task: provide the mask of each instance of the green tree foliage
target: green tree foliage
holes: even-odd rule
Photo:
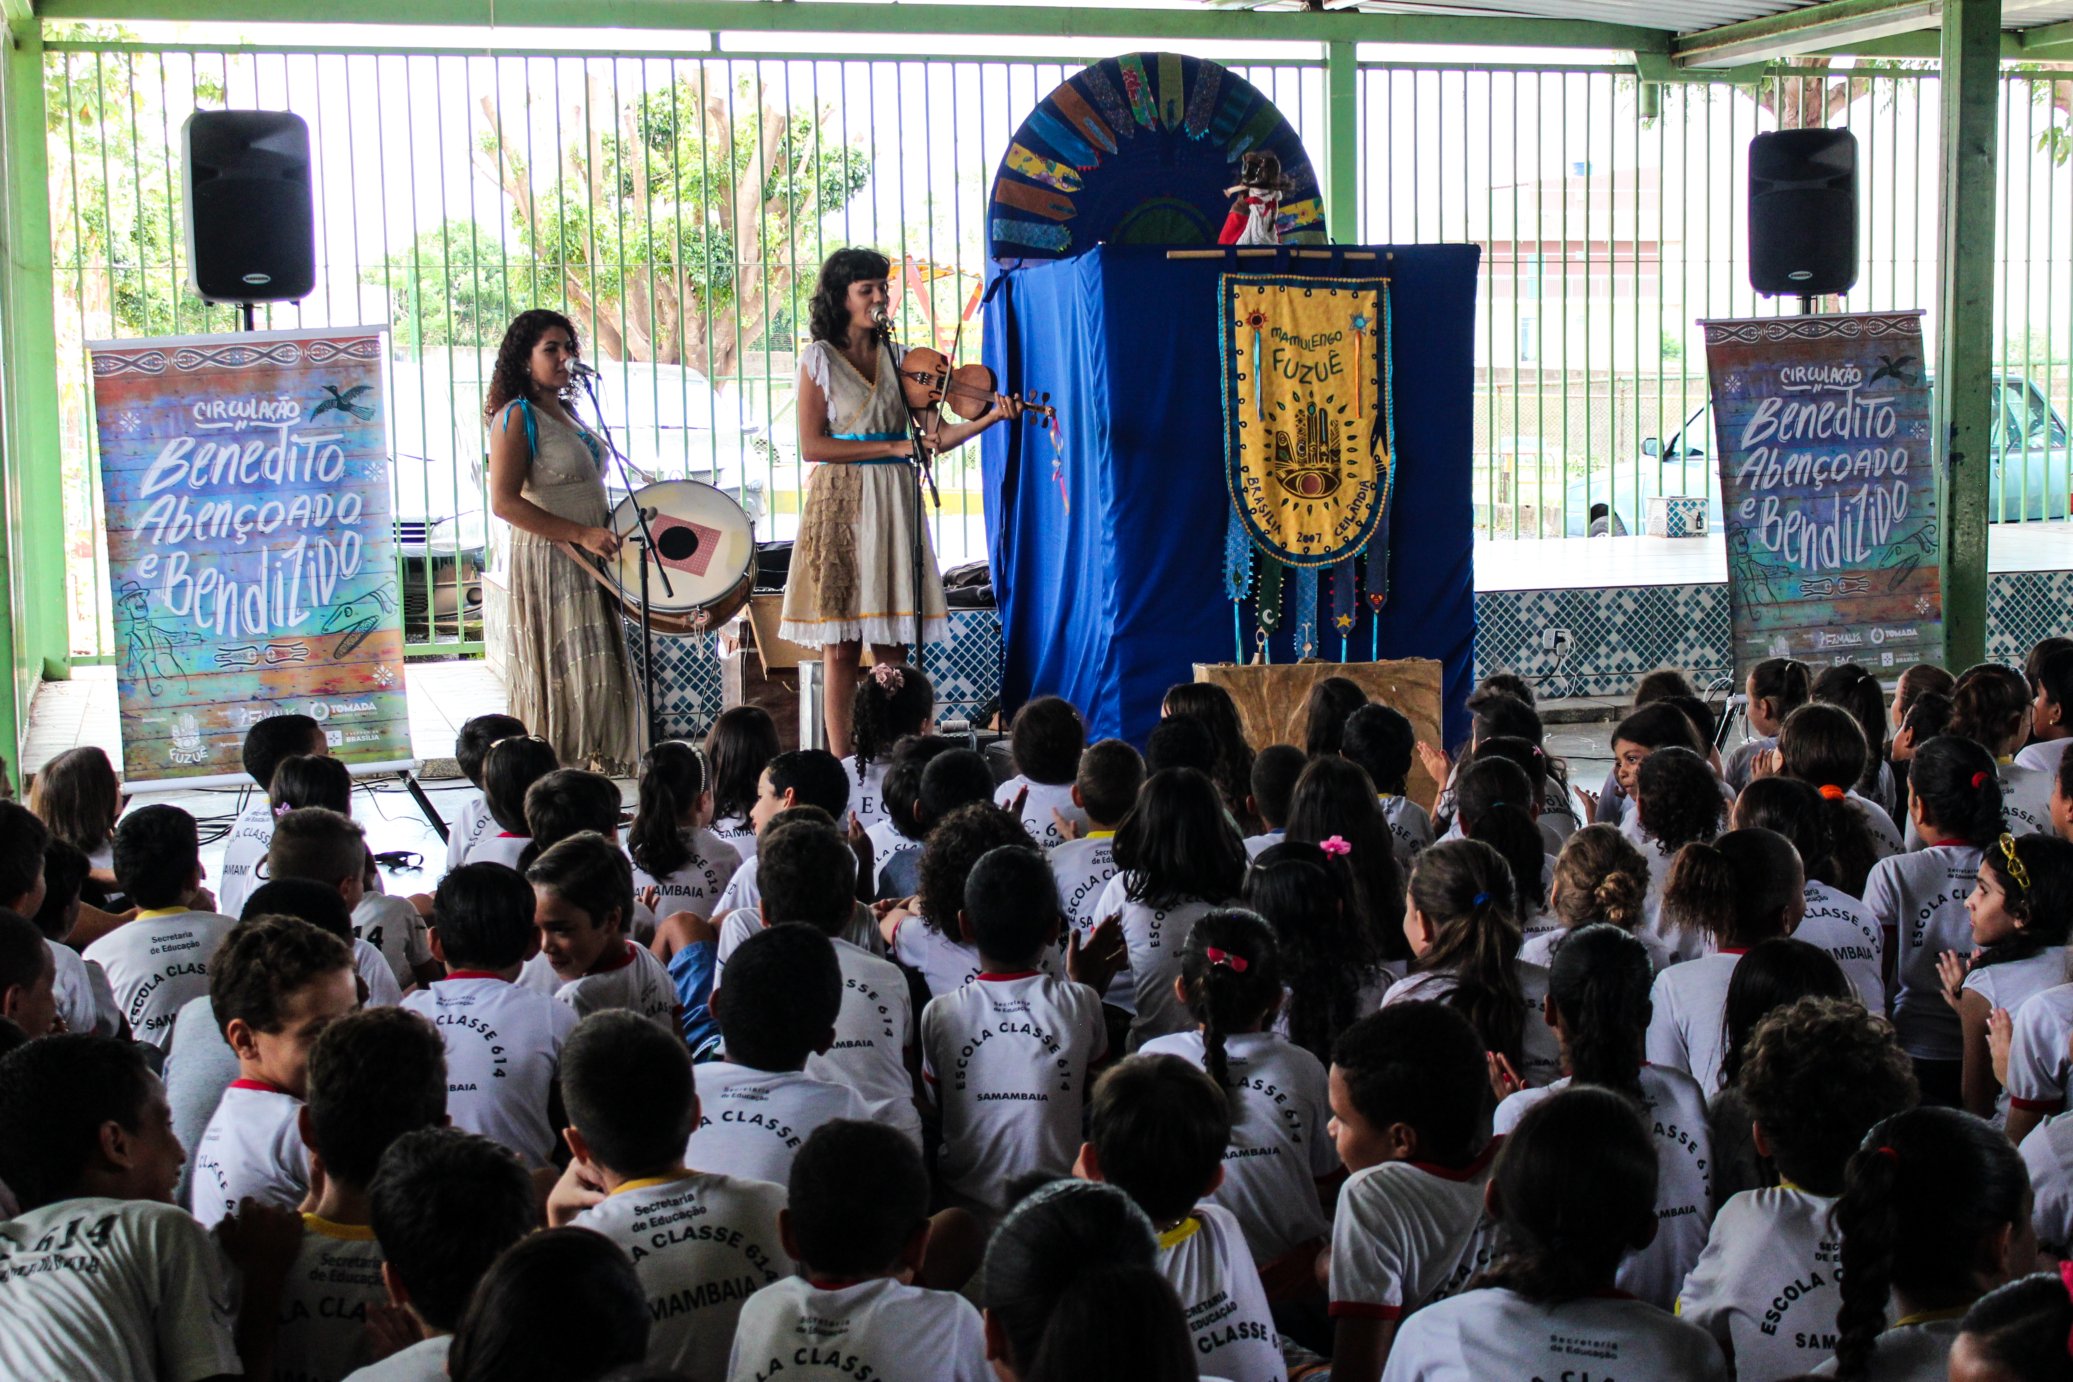
[[[514,258],[524,266],[525,253],[496,230],[471,220],[453,219],[417,235],[407,248],[362,271],[361,282],[384,288],[390,297],[393,336],[400,346],[417,349],[452,346],[495,347],[509,318],[527,304],[513,293]]]

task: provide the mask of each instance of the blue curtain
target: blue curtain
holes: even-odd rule
[[[1039,694],[1064,695],[1086,714],[1091,737],[1120,736],[1141,744],[1155,723],[1166,686],[1192,678],[1192,663],[1230,660],[1234,652],[1231,610],[1223,589],[1222,549],[1227,514],[1216,285],[1223,272],[1369,276],[1385,270],[1392,279],[1396,476],[1389,528],[1390,596],[1380,622],[1380,656],[1436,658],[1445,666],[1445,731],[1450,744],[1466,737],[1474,635],[1471,464],[1474,312],[1477,246],[1378,247],[1370,261],[1262,256],[1169,260],[1160,248],[1103,246],[1076,258],[995,269],[985,305],[985,356],[1008,391],[1051,392],[1066,444],[1056,477],[1052,444],[1037,423],[991,428],[982,439],[990,554],[1005,642],[1003,700],[1010,709]],[[1368,657],[1370,620],[1362,618],[1350,657]],[[1272,654],[1277,662],[1293,658],[1285,630]],[[1254,625],[1249,601],[1242,622],[1249,641]]]

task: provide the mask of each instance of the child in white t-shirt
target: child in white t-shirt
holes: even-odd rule
[[[904,900],[919,892],[919,865],[924,843],[937,822],[954,809],[975,802],[990,802],[995,784],[984,756],[945,739],[910,737],[896,746],[883,785],[887,817],[866,832],[871,843],[872,892],[876,900]]]
[[[1315,1286],[1315,1262],[1330,1238],[1329,1194],[1341,1169],[1337,1151],[1326,1130],[1330,1117],[1326,1069],[1317,1057],[1268,1028],[1284,997],[1278,948],[1272,929],[1253,913],[1234,909],[1213,911],[1196,924],[1183,951],[1180,985],[1199,1030],[1156,1039],[1142,1047],[1143,1054],[1177,1056],[1206,1071],[1229,1100],[1230,1134],[1220,1181],[1208,1198],[1234,1216],[1263,1277],[1299,1288]]]
[[[1958,1015],[1944,1000],[1940,961],[1945,952],[1969,953],[1973,943],[1965,899],[1975,884],[1983,848],[1997,840],[2003,830],[2001,789],[1990,754],[1973,742],[1945,734],[1918,744],[1909,768],[1911,822],[1924,843],[1920,849],[1879,861],[1870,871],[1863,900],[1885,933],[1887,962],[1895,980],[1888,993],[1894,1024],[1928,1094],[1955,1104],[1962,1098],[1963,1035]],[[2026,1091],[2011,1086],[2011,1094],[2021,1097]]]
[[[202,884],[197,831],[193,817],[175,806],[156,804],[133,809],[117,826],[113,855],[124,891],[140,909],[136,918],[101,937],[82,952],[82,958],[106,973],[117,1005],[135,1038],[165,1050],[180,1006],[208,991],[210,967],[218,946],[236,923],[231,917],[192,907]]]
[[[1331,1133],[1350,1177],[1340,1191],[1333,1227],[1328,1277],[1330,1312],[1335,1321],[1334,1382],[1376,1382],[1388,1360],[1404,1317],[1458,1292],[1492,1260],[1492,1230],[1484,1209],[1484,1192],[1498,1143],[1485,1141],[1491,1096],[1483,1041],[1467,1018],[1445,1003],[1417,1002],[1389,1006],[1351,1026],[1338,1041],[1330,1074]]]
[[[80,1034],[50,1036],[15,1051],[0,1066],[0,1176],[19,1202],[19,1214],[0,1223],[0,1373],[10,1378],[207,1378],[244,1371],[234,1337],[232,1267],[285,1256],[300,1227],[291,1213],[247,1205],[214,1236],[170,1202],[185,1153],[174,1136],[163,1090],[136,1046],[110,1038]],[[255,1365],[269,1353],[279,1284],[262,1276],[246,1280],[242,1303]]]
[[[533,920],[536,897],[529,883],[506,866],[480,862],[461,865],[441,880],[434,898],[432,951],[447,968],[445,977],[410,994],[402,1005],[433,1022],[445,1045],[448,1112],[454,1127],[491,1138],[538,1171],[551,1165],[559,1145],[552,1117],[562,1052],[580,1017],[573,1006],[515,981],[540,944]]]
[[[538,1227],[539,1197],[534,1182],[510,1151],[482,1137],[451,1128],[432,1128],[403,1134],[385,1151],[368,1192],[368,1216],[382,1255],[381,1274],[389,1305],[405,1314],[417,1338],[399,1351],[348,1376],[347,1382],[438,1382],[445,1377],[449,1344],[479,1281],[500,1255]]]
[[[556,752],[548,741],[536,735],[522,734],[494,741],[484,757],[482,771],[483,801],[491,822],[469,848],[463,862],[493,862],[521,870],[533,843],[526,817],[526,799],[533,785],[559,768]]]
[[[1916,1080],[1889,1024],[1845,999],[1803,998],[1759,1021],[1748,1040],[1736,1087],[1749,1110],[1757,1152],[1774,1160],[1781,1185],[1737,1193],[1720,1206],[1704,1251],[1680,1290],[1677,1314],[1711,1334],[1727,1354],[1739,1382],[1772,1382],[1810,1372],[1830,1357],[1837,1331],[1841,1234],[1832,1219],[1846,1164],[1873,1125],[1917,1101]]]
[[[756,853],[755,826],[751,818],[763,772],[779,753],[779,741],[774,722],[768,712],[759,706],[743,705],[724,710],[715,720],[705,739],[704,748],[714,794],[711,828],[717,837],[735,846],[745,863]]]
[[[1705,938],[1707,954],[1662,970],[1655,978],[1646,1048],[1649,1062],[1691,1075],[1709,1099],[1719,1089],[1724,1047],[1724,1015],[1729,984],[1741,956],[1764,940],[1791,935],[1805,906],[1804,881],[1797,852],[1785,837],[1769,830],[1748,829],[1728,832],[1712,843],[1694,842],[1680,850],[1666,884],[1662,909],[1666,924]]]
[[[902,1131],[919,1150],[922,1145],[922,1122],[917,1101],[917,1024],[906,976],[897,965],[844,938],[856,907],[849,881],[856,858],[831,825],[803,820],[774,826],[765,832],[760,853],[767,888],[760,904],[760,921],[763,927],[802,922],[830,938],[844,980],[834,1042],[826,1052],[809,1057],[804,1070],[811,1076],[848,1085],[865,1100],[871,1118]]]
[[[343,942],[308,923],[281,917],[261,917],[237,925],[218,950],[209,995],[217,1022],[238,1060],[239,1076],[224,1093],[195,1149],[189,1207],[204,1226],[213,1226],[247,1198],[288,1209],[299,1207],[309,1187],[309,1165],[300,1125],[310,1048],[325,1025],[358,1007],[358,989],[351,953]]]
[[[609,1008],[625,1008],[678,1032],[677,998],[667,969],[648,949],[629,938],[626,925],[634,913],[631,865],[622,851],[604,835],[587,831],[568,836],[541,854],[525,873],[534,890],[534,923],[539,935],[539,950],[524,966],[518,982],[550,994],[582,1016]]]
[[[1384,1382],[1476,1382],[1488,1378],[1554,1377],[1577,1371],[1579,1360],[1588,1359],[1590,1375],[1724,1382],[1728,1375],[1719,1347],[1704,1332],[1614,1287],[1623,1258],[1649,1243],[1657,1228],[1657,1153],[1632,1101],[1609,1089],[1583,1085],[1550,1095],[1526,1112],[1498,1155],[1488,1192],[1489,1209],[1499,1222],[1500,1255],[1475,1288],[1432,1305],[1403,1324],[1390,1351]],[[1646,973],[1646,958],[1629,938],[1618,939],[1635,950],[1634,962]]]
[[[1456,776],[1456,831],[1450,838],[1473,838],[1492,847],[1504,858],[1512,874],[1521,939],[1528,942],[1560,929],[1560,923],[1545,906],[1555,860],[1547,851],[1548,839],[1538,828],[1536,814],[1541,791],[1512,755],[1532,760],[1537,750],[1524,740],[1501,738],[1483,742],[1476,757],[1465,762]]]
[[[1287,1372],[1264,1286],[1237,1218],[1223,1206],[1205,1201],[1224,1178],[1224,1155],[1230,1139],[1231,1111],[1224,1092],[1204,1071],[1180,1057],[1141,1054],[1120,1063],[1100,1078],[1090,1107],[1089,1139],[1081,1148],[1075,1170],[1081,1177],[1118,1185],[1145,1211],[1159,1233],[1159,1268],[1178,1295],[1203,1374],[1240,1382],[1285,1382]]]
[[[296,755],[328,755],[328,734],[313,717],[302,714],[271,715],[250,724],[242,745],[242,765],[258,790],[239,815],[225,841],[223,858],[215,876],[216,905],[227,915],[240,916],[246,898],[263,880],[257,873],[266,856],[276,816],[271,793],[276,772],[283,760]]]
[[[1078,1145],[1090,1071],[1108,1053],[1099,997],[1086,984],[1045,974],[1040,963],[1055,950],[1060,921],[1049,869],[1039,852],[1024,844],[994,848],[970,869],[959,918],[974,936],[982,961],[978,978],[929,1002],[921,1019],[922,1076],[943,1120],[938,1172],[948,1201],[990,1220],[1007,1207],[1010,1183],[1033,1172],[1065,1174]],[[1108,954],[1097,957],[1074,940],[1068,949],[1068,974],[1115,964],[1114,939]]]
[[[1529,1084],[1545,1084],[1560,1075],[1559,1049],[1551,1031],[1533,1016],[1546,992],[1546,970],[1519,961],[1514,870],[1496,850],[1477,839],[1443,841],[1422,853],[1409,883],[1404,931],[1414,955],[1413,972],[1382,995],[1382,1008],[1415,1001],[1443,1002],[1469,1015],[1488,1049],[1510,1064]]]
[[[271,880],[306,879],[336,890],[352,913],[354,935],[382,953],[400,989],[408,989],[435,979],[443,970],[431,954],[426,921],[406,899],[367,892],[365,887],[369,858],[363,828],[336,810],[313,806],[289,810],[277,820],[265,863]]]
[[[1492,1125],[1497,1135],[1507,1135],[1530,1110],[1561,1089],[1597,1085],[1616,1091],[1646,1115],[1655,1157],[1654,1215],[1659,1231],[1619,1261],[1616,1280],[1620,1290],[1667,1310],[1704,1247],[1713,1216],[1712,1147],[1706,1099],[1688,1073],[1642,1060],[1654,966],[1643,944],[1616,927],[1601,922],[1573,932],[1552,967],[1545,1019],[1560,1039],[1565,1077],[1544,1088],[1518,1090],[1500,1102]]]
[[[902,663],[880,662],[858,679],[852,701],[852,754],[840,761],[848,784],[850,814],[866,832],[886,819],[883,785],[896,746],[906,737],[933,734],[935,702],[932,685],[919,667]]]
[[[1018,819],[1003,809],[983,803],[973,803],[950,812],[934,825],[923,853],[919,872],[920,892],[912,901],[918,912],[899,905],[887,911],[880,923],[889,955],[903,967],[919,976],[932,997],[946,997],[977,977],[984,966],[966,914],[967,880],[980,858],[997,848],[1030,846],[1030,837]],[[1047,874],[1040,891],[1048,899],[1055,898],[1055,884]],[[1055,948],[1035,968],[1055,967]]]
[[[1085,727],[1079,712],[1071,703],[1057,696],[1040,696],[1026,703],[1015,715],[1009,734],[1016,774],[998,786],[993,803],[1017,813],[1032,838],[1044,849],[1063,842],[1067,837],[1060,823],[1085,829],[1089,823],[1085,810],[1073,802],[1073,785],[1077,776],[1079,759],[1085,747]]]
[[[1995,760],[2007,830],[2019,835],[2049,830],[2049,799],[2052,791],[2053,773],[2017,763],[2014,757],[2030,737],[2034,691],[2022,673],[2000,663],[1986,662],[1968,669],[1959,677],[1952,694],[1952,711],[1947,733],[1981,744]]]
[[[642,758],[638,808],[624,843],[633,865],[636,895],[653,891],[652,910],[659,919],[686,912],[704,921],[714,920],[714,909],[723,890],[741,864],[741,853],[703,827],[703,816],[710,807],[702,761],[692,744],[671,740],[653,745]]]
[[[1520,949],[1521,960],[1548,969],[1569,935],[1586,925],[1609,924],[1635,937],[1648,951],[1652,963],[1660,970],[1672,962],[1673,954],[1648,923],[1649,869],[1641,851],[1615,826],[1600,824],[1583,826],[1569,835],[1556,859],[1549,885],[1547,915],[1555,927],[1525,939]]]
[[[1073,788],[1073,800],[1088,816],[1087,830],[1046,850],[1057,886],[1062,914],[1071,932],[1085,939],[1104,918],[1096,907],[1105,889],[1119,871],[1114,858],[1114,840],[1118,828],[1134,806],[1144,780],[1144,762],[1134,747],[1121,739],[1108,739],[1093,744],[1082,755]]]
[[[707,1139],[695,1133],[701,1113],[689,1054],[680,1040],[624,1012],[604,1012],[585,1019],[565,1051],[563,1090],[571,1126],[566,1135],[574,1157],[549,1201],[549,1223],[589,1229],[620,1245],[633,1260],[655,1324],[649,1335],[647,1362],[654,1368],[701,1378],[722,1376],[743,1304],[752,1294],[791,1274],[793,1264],[778,1232],[786,1196],[781,1186],[710,1171],[702,1161]],[[700,1161],[698,1170],[686,1166],[687,1155]]]
[[[492,745],[502,739],[526,734],[524,723],[507,714],[495,713],[473,716],[461,726],[455,742],[455,761],[464,778],[477,790],[465,800],[448,828],[447,868],[449,872],[468,862],[475,845],[496,829],[483,788],[486,758]]]
[[[1801,858],[1805,879],[1803,889],[1805,909],[1792,937],[1822,949],[1837,961],[1854,990],[1870,1012],[1885,1012],[1884,934],[1876,918],[1859,899],[1864,884],[1858,882],[1855,894],[1839,886],[1843,875],[1834,850],[1834,839],[1818,789],[1795,778],[1772,776],[1753,781],[1737,799],[1732,818],[1735,829],[1771,829],[1791,841]]]
[[[2009,1100],[1994,1076],[1989,1035],[1990,1015],[1997,1010],[2018,1014],[2032,997],[2068,982],[2067,928],[2073,925],[2073,843],[2037,833],[2019,838],[2005,833],[1984,851],[1975,886],[1965,899],[1975,947],[1970,957],[1950,952],[1940,960],[1946,999],[1958,1012],[1964,1044],[1962,1087],[1965,1108],[1999,1126],[2005,1124]]]
[[[1181,951],[1195,922],[1214,907],[1233,905],[1242,887],[1249,857],[1211,779],[1192,768],[1176,768],[1154,773],[1145,782],[1136,806],[1122,824],[1114,842],[1114,859],[1119,871],[1104,890],[1094,910],[1100,918],[1119,917],[1129,959],[1132,1022],[1129,1039],[1134,1048],[1151,1039],[1189,1030],[1193,1025],[1175,991]]]
[[[845,981],[831,941],[812,927],[786,923],[754,932],[734,953],[711,1003],[724,1043],[724,1059],[698,1066],[700,1114],[694,1158],[702,1169],[784,1185],[794,1156],[814,1129],[833,1119],[869,1117],[869,1105],[852,1086],[807,1072],[808,1059],[828,1052],[835,1040]]]
[[[845,833],[850,800],[849,783],[838,759],[823,749],[801,749],[776,755],[760,775],[749,820],[759,835],[781,813],[801,805],[822,809]],[[757,863],[751,852],[744,850],[742,864],[722,892],[712,914],[715,919],[726,918],[737,910],[754,907],[760,897]]]
[[[841,1121],[825,1125],[810,1136],[790,1169],[788,1206],[779,1213],[785,1252],[798,1259],[800,1271],[756,1293],[741,1310],[725,1376],[738,1382],[778,1376],[837,1379],[895,1377],[923,1382],[989,1382],[994,1377],[980,1313],[957,1292],[921,1286],[930,1239],[929,1182],[918,1150],[892,1130],[869,1123]]]
[[[32,923],[12,912],[0,911],[0,1017],[14,1023],[30,1041],[50,1034],[58,1015],[54,986],[57,969],[52,946]]]
[[[1296,784],[1310,760],[1303,750],[1288,744],[1274,744],[1260,749],[1253,759],[1248,804],[1250,815],[1261,823],[1262,831],[1243,840],[1248,856],[1255,859],[1265,850],[1283,842]]]
[[[1377,1009],[1394,978],[1372,944],[1371,932],[1357,912],[1355,882],[1338,851],[1346,842],[1335,840],[1331,851],[1315,844],[1283,841],[1258,855],[1247,872],[1242,905],[1267,920],[1275,932],[1285,994],[1270,1027],[1324,1063],[1329,1061],[1333,1042],[1343,1029]]]
[[[2037,1263],[2038,1243],[2031,1223],[2031,1188],[2023,1160],[2000,1132],[1974,1116],[1949,1108],[1921,1107],[1894,1115],[1873,1128],[1848,1165],[1833,1221],[1841,1237],[1841,1297],[1834,1358],[1817,1375],[1901,1379],[1908,1381],[1947,1378],[1960,1315],[1983,1294],[2029,1272]]]
[[[447,1104],[444,1053],[437,1031],[421,1016],[393,1007],[348,1014],[325,1026],[308,1053],[307,1101],[299,1113],[300,1132],[308,1151],[315,1202],[302,1215],[303,1239],[283,1285],[274,1375],[335,1382],[371,1361],[368,1311],[388,1303],[382,1270],[382,1250],[370,1222],[369,1189],[388,1146],[407,1133],[444,1125]]]
[[[1340,755],[1364,769],[1373,783],[1390,830],[1398,863],[1407,873],[1421,851],[1434,842],[1433,824],[1425,809],[1405,795],[1416,737],[1409,721],[1397,710],[1379,703],[1369,703],[1354,711],[1344,724]],[[1524,810],[1529,804],[1523,801],[1517,804]]]
[[[1675,745],[1654,750],[1634,771],[1634,809],[1621,823],[1620,830],[1640,850],[1650,869],[1650,914],[1657,937],[1679,962],[1697,957],[1703,944],[1698,936],[1661,920],[1661,900],[1674,859],[1687,843],[1711,841],[1720,833],[1727,805],[1720,796],[1723,785],[1700,754]]]

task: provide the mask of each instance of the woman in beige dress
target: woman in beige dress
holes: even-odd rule
[[[852,701],[864,642],[879,663],[904,661],[914,630],[914,526],[917,521],[908,410],[880,319],[888,308],[890,262],[874,251],[850,248],[833,253],[821,270],[810,308],[811,341],[801,353],[797,400],[800,454],[812,467],[784,596],[780,636],[822,651],[825,674],[824,715],[830,751],[839,757],[850,754]],[[971,422],[947,423],[932,411],[924,418],[924,445],[932,454],[947,451],[1023,409],[1018,401],[1006,401]],[[924,526],[921,545],[923,636],[941,638],[947,627],[947,608],[935,557]]]
[[[579,567],[577,553],[610,560],[621,545],[608,523],[604,447],[565,406],[579,349],[573,326],[561,313],[534,308],[513,319],[498,354],[485,408],[490,434],[489,483],[492,512],[512,526],[507,630],[510,710],[532,733],[549,740],[563,764],[625,776],[635,771],[645,741],[641,698],[633,682],[620,610],[595,579]]]

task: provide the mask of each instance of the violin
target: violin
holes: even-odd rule
[[[981,362],[952,367],[946,354],[926,346],[906,349],[898,369],[906,405],[915,410],[946,406],[958,417],[967,421],[977,420],[991,407],[1020,401],[1025,411],[1049,419],[1055,417],[1055,410],[1048,402],[1048,391],[1031,400],[997,393],[997,380],[992,370]]]

